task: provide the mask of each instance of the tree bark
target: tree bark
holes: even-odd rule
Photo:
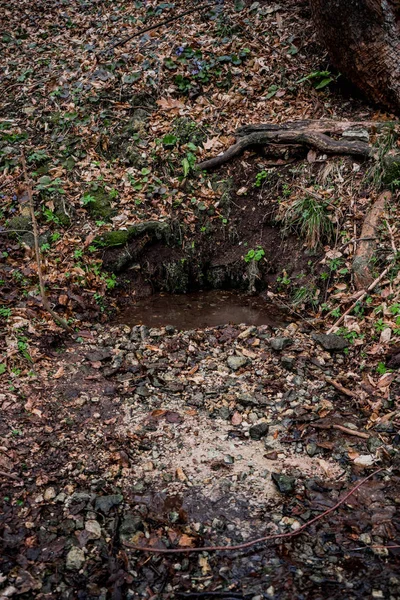
[[[400,0],[310,0],[311,9],[318,34],[323,44],[327,49],[333,64],[351,81],[371,99],[400,113]]]

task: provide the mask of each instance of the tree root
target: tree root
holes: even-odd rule
[[[390,201],[391,197],[390,192],[384,191],[378,198],[367,214],[363,225],[360,238],[362,239],[358,245],[356,250],[352,268],[353,268],[355,285],[357,290],[365,289],[371,284],[374,279],[370,270],[371,260],[373,257],[376,247],[377,230],[379,222],[385,210],[385,203]]]
[[[268,124],[250,125],[239,128],[235,133],[237,142],[222,154],[202,162],[197,165],[198,170],[207,170],[216,168],[240,155],[247,149],[271,144],[290,145],[295,144],[315,148],[320,151],[329,154],[346,154],[367,158],[375,156],[376,152],[368,143],[355,138],[364,138],[363,133],[366,128],[380,130],[391,123],[360,122],[319,120],[302,120],[279,124]],[[339,135],[349,133],[339,141],[334,139],[327,134]]]

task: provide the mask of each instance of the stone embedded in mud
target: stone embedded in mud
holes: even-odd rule
[[[95,506],[96,510],[99,510],[105,514],[108,514],[113,507],[117,506],[123,502],[123,496],[119,494],[113,494],[115,495],[101,496],[97,497],[95,502]]]
[[[241,368],[247,364],[248,363],[248,359],[242,356],[229,356],[227,360],[228,365],[231,369],[231,370],[235,371]]]
[[[311,337],[316,342],[320,345],[326,350],[331,351],[339,351],[343,350],[349,346],[349,342],[344,338],[335,334],[323,334],[313,333]]]
[[[282,494],[289,494],[294,492],[296,479],[293,477],[284,474],[278,473],[271,473],[271,477],[278,489]]]
[[[261,422],[250,427],[249,434],[251,439],[255,440],[259,440],[263,437],[268,433],[269,427],[267,423],[263,422]]]
[[[284,355],[281,359],[281,363],[284,368],[288,370],[292,370],[295,364],[295,357],[288,355]]]
[[[291,338],[285,337],[275,337],[277,338],[272,338],[270,342],[271,348],[276,351],[281,351],[287,347],[292,344],[293,340]]]
[[[101,537],[101,527],[97,520],[87,520],[85,524],[85,529],[89,535],[88,534],[89,539],[100,539]]]
[[[80,570],[85,561],[85,556],[83,550],[77,547],[73,547],[68,553],[66,559],[66,570]]]

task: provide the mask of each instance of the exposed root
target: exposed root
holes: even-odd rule
[[[360,156],[366,158],[374,156],[375,151],[367,142],[344,138],[336,140],[326,134],[341,134],[347,131],[355,136],[368,126],[378,128],[378,124],[370,122],[363,123],[343,121],[297,121],[280,125],[272,124],[265,124],[245,126],[236,131],[235,135],[238,141],[224,153],[218,156],[202,162],[198,165],[198,169],[205,170],[216,168],[238,156],[248,148],[272,144],[295,144],[313,148],[328,154],[346,154]]]
[[[364,289],[372,283],[373,277],[370,270],[371,260],[373,258],[376,248],[377,229],[380,220],[384,212],[386,202],[390,201],[392,196],[390,192],[384,191],[378,198],[366,216],[362,229],[361,236],[362,241],[358,244],[353,263],[354,279],[356,290]]]

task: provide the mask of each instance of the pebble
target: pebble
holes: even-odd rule
[[[235,371],[243,367],[248,363],[248,359],[246,357],[240,356],[229,356],[227,360],[228,366],[229,366],[231,370]]]
[[[266,422],[261,422],[250,427],[249,432],[250,438],[254,440],[259,440],[263,437],[265,437],[268,432],[269,428],[269,426]]]
[[[48,501],[53,499],[56,498],[56,490],[52,487],[46,489],[43,495],[44,499]]]
[[[313,333],[311,336],[313,340],[317,342],[320,345],[326,350],[331,351],[339,351],[344,349],[349,346],[349,341],[342,337],[338,335],[334,334],[323,334]]]
[[[73,547],[68,553],[66,559],[66,570],[80,570],[83,565],[85,561],[85,556],[83,550],[77,547]]]
[[[90,539],[100,539],[101,537],[101,527],[99,523],[95,520],[87,520],[85,524],[85,529],[90,535]]]
[[[277,337],[271,339],[270,344],[272,349],[279,352],[286,348],[287,346],[291,345],[293,341],[292,338],[284,337]]]
[[[271,473],[271,477],[278,489],[282,494],[289,494],[294,492],[296,479],[294,477],[283,474],[277,473]]]
[[[96,510],[99,510],[105,514],[108,514],[111,509],[116,506],[120,505],[123,501],[123,496],[119,494],[113,494],[115,495],[99,496],[96,498],[95,505]]]

